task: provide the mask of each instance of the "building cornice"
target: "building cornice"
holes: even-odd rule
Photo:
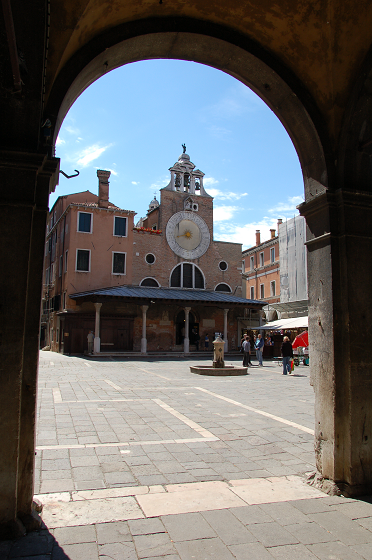
[[[266,241],[260,244],[245,250],[242,253],[243,257],[248,256],[251,254],[255,254],[258,251],[262,250],[271,246],[279,243],[279,238],[277,235],[276,237]]]
[[[104,208],[96,206],[89,206],[83,203],[70,203],[61,215],[47,234],[46,239],[48,240],[51,235],[56,229],[58,225],[64,217],[70,211],[72,207],[81,207],[92,211],[96,210],[116,213],[123,212],[129,215],[136,215],[136,212],[134,211],[122,209],[116,207],[114,208]],[[52,214],[52,210],[51,212],[48,214]]]

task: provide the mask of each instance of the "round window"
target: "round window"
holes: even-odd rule
[[[221,271],[223,271],[227,270],[228,266],[227,262],[223,261],[222,260],[219,264],[219,267]]]
[[[152,254],[150,253],[146,255],[145,259],[148,265],[149,264],[153,264],[155,261],[155,256]]]

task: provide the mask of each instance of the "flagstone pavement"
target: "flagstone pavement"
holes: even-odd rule
[[[250,368],[248,376],[226,377],[201,376],[190,373],[190,366],[211,360],[201,353],[197,359],[145,358],[106,358],[70,357],[48,352],[40,352],[35,496],[43,503],[43,528],[17,540],[0,542],[0,559],[67,560],[231,560],[311,560],[372,560],[372,497],[356,499],[328,496],[306,483],[306,474],[315,470],[313,445],[314,395],[309,382],[309,367],[299,366],[292,375],[282,376],[280,366],[272,362]],[[226,361],[239,364],[239,356]]]

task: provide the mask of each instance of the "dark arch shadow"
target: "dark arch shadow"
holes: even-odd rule
[[[54,84],[48,99],[45,114],[54,123],[54,143],[64,118],[77,97],[91,84],[107,72],[131,62],[152,59],[176,59],[193,61],[213,67],[229,74],[248,86],[272,109],[287,131],[298,154],[304,179],[305,199],[310,199],[333,185],[334,169],[334,159],[324,122],[309,93],[294,74],[271,54],[249,38],[223,26],[186,18],[156,18],[122,24],[94,38],[80,49],[69,61],[61,71]]]

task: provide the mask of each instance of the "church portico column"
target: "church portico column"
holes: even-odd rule
[[[325,193],[301,205],[300,210],[307,220],[308,273],[309,289],[309,327],[311,380],[315,394],[315,448],[317,469],[323,478],[325,490],[339,490],[348,496],[368,494],[372,491],[372,357],[368,351],[370,344],[370,326],[372,322],[372,308],[365,305],[366,299],[365,291],[372,283],[372,239],[369,226],[372,209],[372,196],[368,193],[339,191]],[[361,264],[356,270],[356,262]]]
[[[225,309],[223,310],[224,312],[224,352],[227,352],[228,350],[228,340],[227,321],[227,317],[229,309]]]
[[[102,305],[102,303],[94,303],[95,309],[95,327],[94,348],[94,353],[99,353],[100,351],[100,313]]]
[[[149,306],[145,305],[141,305],[142,315],[142,330],[141,347],[141,351],[142,355],[147,353],[147,348],[146,327],[146,316]]]
[[[186,307],[184,308],[185,314],[185,328],[184,347],[184,353],[187,354],[189,353],[189,347],[190,343],[189,338],[189,315],[191,308],[192,307]]]

